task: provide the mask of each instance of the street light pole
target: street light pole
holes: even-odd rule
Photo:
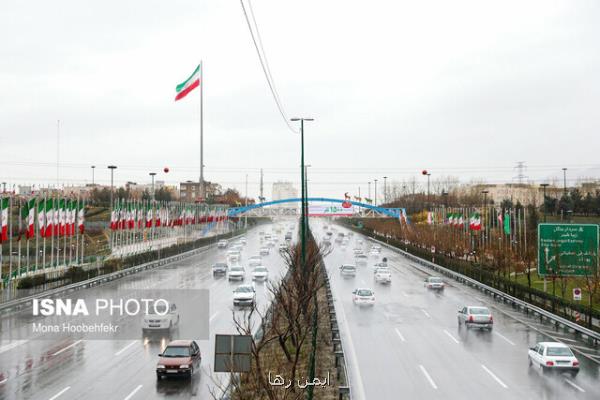
[[[108,168],[111,172],[111,181],[110,200],[110,206],[112,209],[113,203],[113,199],[114,183],[114,179],[113,181],[114,175],[114,170],[117,169],[117,166],[113,165],[109,165]]]
[[[151,176],[152,182],[152,187],[151,185],[152,191],[152,197],[153,203],[155,200],[155,179],[156,173],[154,172],[150,172],[149,175]]]
[[[91,166],[92,172],[92,186],[94,186],[95,182],[95,170],[96,166],[94,165]]]
[[[369,181],[368,184],[368,196],[370,200],[371,198],[371,181]]]
[[[564,196],[568,195],[567,194],[566,174],[567,169],[566,167],[561,169],[563,170],[563,186]]]
[[[301,192],[302,196],[301,207],[302,205],[301,214],[301,242],[302,268],[306,268],[305,262],[306,260],[306,233],[307,229],[306,212],[306,203],[305,180],[304,153],[304,121],[315,121],[311,118],[292,118],[291,121],[300,121],[301,125],[300,133],[301,139]]]
[[[543,188],[543,200],[544,218],[544,224],[546,221],[547,210],[546,195],[546,189],[549,185],[548,183],[544,183],[539,185]]]

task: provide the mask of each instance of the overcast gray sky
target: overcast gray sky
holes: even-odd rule
[[[462,180],[511,181],[516,161],[527,161],[526,175],[538,181],[562,175],[561,167],[569,167],[569,178],[600,177],[600,121],[597,114],[600,97],[600,3],[596,1],[444,1],[254,0],[252,4],[275,82],[289,116],[315,117],[306,128],[306,160],[310,165],[311,194],[340,197],[345,192],[367,191],[367,181],[387,175],[392,182],[408,179],[427,168],[435,176],[455,175]],[[56,182],[56,120],[61,119],[60,158],[60,184],[91,182],[90,165],[95,164],[97,183],[109,182],[108,164],[118,164],[116,181],[148,182],[148,172],[170,167],[171,173],[156,176],[172,184],[198,177],[199,92],[175,104],[175,85],[187,78],[201,58],[204,62],[204,113],[206,178],[244,191],[245,174],[249,174],[249,195],[257,196],[260,167],[265,169],[266,195],[271,196],[270,183],[279,179],[298,181],[299,136],[289,131],[278,113],[267,86],[238,0],[198,1],[171,0],[35,1],[3,0],[0,18],[0,180],[15,183],[47,184]]]

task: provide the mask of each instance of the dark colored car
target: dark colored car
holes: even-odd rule
[[[223,262],[216,262],[212,267],[213,276],[214,275],[226,275],[228,268],[227,264]]]
[[[159,354],[159,359],[156,368],[157,379],[161,379],[165,377],[178,376],[187,378],[191,378],[195,371],[200,368],[201,359],[201,355],[199,347],[195,341],[191,340],[176,340],[169,343],[161,354]]]

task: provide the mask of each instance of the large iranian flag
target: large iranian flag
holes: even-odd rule
[[[45,237],[49,237],[53,236],[53,232],[54,218],[55,212],[53,206],[53,199],[47,199],[45,202],[46,210],[45,214],[46,218]]]
[[[45,237],[46,221],[45,204],[45,200],[40,200],[38,203],[38,227],[39,233],[41,237]]]
[[[26,239],[34,238],[35,232],[34,226],[35,224],[35,197],[26,202],[24,207],[22,209],[22,217],[27,219]]]
[[[200,65],[198,65],[194,71],[188,79],[176,86],[176,93],[175,102],[185,97],[200,84]]]
[[[84,227],[85,215],[85,206],[83,202],[78,203],[78,208],[79,206],[78,213],[78,225],[80,234],[84,234],[85,226]]]

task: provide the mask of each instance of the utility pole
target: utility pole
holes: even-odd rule
[[[371,181],[369,181],[368,184],[368,196],[370,200],[371,198]]]
[[[546,193],[546,189],[549,185],[548,183],[544,183],[539,185],[543,188],[543,200],[544,218],[544,223],[546,223],[547,217],[547,212]]]
[[[374,179],[374,205],[377,206],[377,184],[378,180],[376,179]]]
[[[110,200],[110,206],[112,209],[113,201],[114,183],[114,179],[113,181],[114,175],[114,170],[117,169],[117,166],[113,165],[109,165],[108,168],[111,172],[111,181]]]
[[[566,175],[567,168],[565,167],[566,168],[562,168],[563,172],[563,187],[564,195],[566,198],[567,192]]]
[[[96,166],[94,165],[91,166],[92,172],[92,186],[96,185],[94,184],[95,178],[95,170]]]
[[[260,194],[259,199],[262,203],[264,201],[263,190],[263,170],[261,167],[260,172]]]

